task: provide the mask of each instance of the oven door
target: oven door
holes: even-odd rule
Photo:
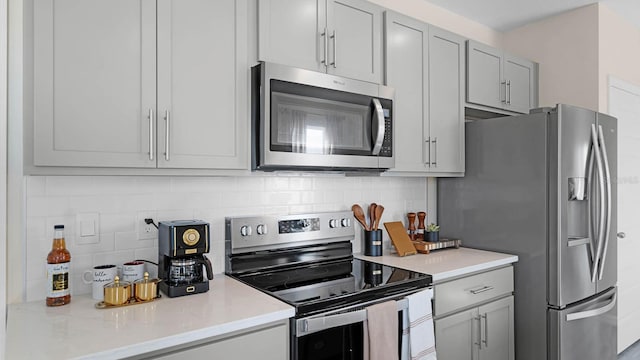
[[[380,85],[362,82],[304,70],[266,63],[262,63],[258,68],[261,72],[259,78],[254,76],[254,80],[260,83],[260,94],[254,93],[259,101],[259,118],[254,120],[257,132],[254,144],[256,168],[263,170],[292,169],[385,169],[393,166],[392,126],[391,117],[393,100],[379,96]]]
[[[363,324],[366,319],[366,307],[376,303],[391,300],[397,300],[398,312],[398,353],[400,358],[402,346],[402,330],[403,314],[407,311],[408,301],[401,297],[383,299],[365,304],[360,304],[356,307],[350,307],[302,318],[292,319],[291,360],[328,360],[332,359],[351,360],[363,360],[364,333]]]

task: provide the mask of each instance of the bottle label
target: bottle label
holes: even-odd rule
[[[69,276],[70,262],[64,262],[66,263],[51,264],[47,264],[47,297],[53,298],[66,296],[70,294],[69,281]]]

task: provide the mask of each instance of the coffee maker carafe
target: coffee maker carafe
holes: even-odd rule
[[[177,220],[160,222],[158,227],[159,251],[158,277],[163,280],[159,283],[160,290],[168,296],[174,297],[205,292],[209,290],[209,280],[213,279],[212,267],[210,261],[204,254],[209,252],[209,224],[199,220]],[[206,271],[206,277],[203,271],[203,266]]]

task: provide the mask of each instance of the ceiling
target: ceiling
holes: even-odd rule
[[[427,0],[429,2],[500,31],[507,31],[532,22],[563,12],[598,2],[601,2],[617,13],[626,18],[640,29],[640,1],[636,0],[512,0]]]

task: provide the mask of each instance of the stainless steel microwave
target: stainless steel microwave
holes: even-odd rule
[[[394,89],[385,86],[267,62],[262,62],[252,68],[252,169],[266,171],[281,170],[382,171],[394,167],[393,124]]]

